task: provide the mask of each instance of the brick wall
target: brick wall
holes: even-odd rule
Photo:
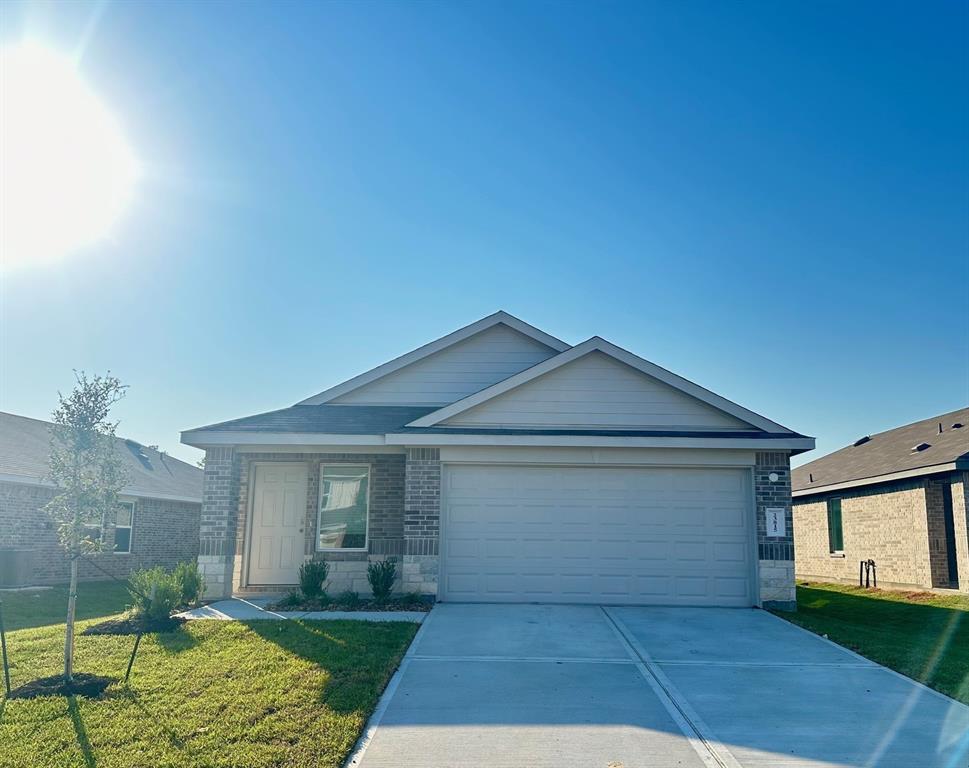
[[[790,455],[786,452],[758,452],[755,459],[754,478],[754,490],[757,525],[757,543],[759,559],[759,597],[764,607],[793,611],[796,607],[796,595],[794,577],[794,538],[791,491]],[[781,537],[767,537],[767,508],[783,508],[785,518],[785,535]],[[776,475],[776,480],[771,480],[771,474]]]
[[[79,577],[84,580],[101,580],[113,577],[124,578],[133,570],[160,565],[169,568],[181,561],[194,560],[199,553],[199,504],[136,497],[130,553],[103,552],[80,561]],[[0,482],[0,548],[31,549],[31,583],[41,585],[65,583],[69,578],[69,562],[58,541],[56,525],[43,508],[55,493],[51,488],[14,483]],[[106,547],[114,548],[113,520],[104,532]]]
[[[795,561],[797,578],[801,579],[857,583],[859,562],[870,558],[876,560],[879,583],[888,586],[933,587],[926,507],[926,482],[922,479],[844,491],[840,493],[796,499],[794,509],[794,525],[797,544]],[[831,497],[842,498],[844,556],[831,556],[828,543],[827,500]]]
[[[958,589],[963,592],[969,593],[969,472],[961,472],[953,475],[951,488],[952,498],[958,574],[959,580]]]
[[[436,595],[438,590],[441,481],[442,474],[439,448],[408,448],[406,460],[404,518],[404,537],[405,551],[402,568],[403,590],[416,591],[426,595]]]
[[[931,479],[926,482],[925,492],[926,514],[926,523],[928,542],[929,566],[931,585],[935,587],[949,587],[948,556],[948,549],[945,531],[945,524],[943,483],[948,484],[948,479],[942,481]]]

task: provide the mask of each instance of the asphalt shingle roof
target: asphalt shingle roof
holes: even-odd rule
[[[408,423],[438,409],[438,407],[331,405],[298,405],[279,410],[210,425],[185,432],[186,436],[201,432],[238,432],[265,433],[270,432],[378,435],[391,434],[467,434],[490,435],[569,435],[679,437],[761,438],[765,439],[798,437],[790,434],[771,434],[758,431],[739,431],[735,432],[666,430],[513,429],[449,427],[406,427]]]
[[[203,471],[198,468],[135,442],[119,438],[116,442],[118,452],[125,462],[129,479],[124,493],[139,496],[162,498],[173,497],[202,502]],[[47,479],[51,423],[41,420],[0,412],[0,475],[43,481]]]
[[[905,471],[915,470],[962,461],[969,462],[969,407],[869,436],[869,440],[859,445],[848,446],[795,469],[792,474],[792,489],[796,492],[837,484],[870,479]],[[914,446],[927,442],[929,447],[921,451],[913,451]],[[962,428],[953,428],[956,423],[963,424]]]

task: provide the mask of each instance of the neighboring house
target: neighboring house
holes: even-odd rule
[[[117,438],[116,447],[126,466],[128,476],[118,511],[100,527],[92,527],[92,535],[103,535],[107,551],[80,560],[79,577],[89,580],[126,577],[132,570],[159,565],[171,567],[180,561],[191,561],[197,557],[202,489],[202,470],[133,441]],[[13,557],[10,550],[28,551],[29,571],[16,580],[38,585],[62,583],[69,579],[69,561],[58,541],[56,525],[43,508],[55,493],[48,476],[48,460],[52,425],[47,422],[0,412],[0,563],[9,580]]]
[[[573,347],[503,312],[497,313],[285,409],[182,432],[182,442],[206,450],[200,557],[210,597],[278,590],[296,584],[299,565],[312,557],[330,561],[330,593],[348,588],[367,594],[366,562],[392,556],[401,560],[402,588],[453,601],[599,603],[745,606],[794,604],[789,456],[813,448],[815,442],[597,337]]]
[[[797,578],[849,582],[858,580],[860,561],[874,560],[879,585],[924,588],[956,588],[969,593],[969,499],[969,409],[963,409],[862,438],[852,445],[793,470],[793,488]]]

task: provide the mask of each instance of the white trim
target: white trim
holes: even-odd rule
[[[503,324],[559,352],[569,349],[569,345],[503,311],[499,311],[423,346],[297,403],[297,405],[318,405],[323,404],[401,369],[496,325]]]
[[[372,489],[373,467],[371,463],[367,462],[335,461],[321,461],[319,466],[318,485],[316,504],[316,528],[314,538],[314,553],[334,553],[369,552],[369,521],[371,510],[371,495]],[[365,538],[363,547],[343,548],[320,548],[319,544],[322,519],[323,474],[326,467],[366,467],[367,473],[367,501],[365,521]]]
[[[149,499],[200,504],[202,503],[202,497],[189,497],[155,493],[149,494],[126,488],[120,493],[140,499]],[[53,489],[57,488],[56,484],[46,480],[30,476],[0,473],[0,482],[6,482],[38,487]]]
[[[504,380],[409,423],[409,427],[430,427],[537,378],[594,351],[600,352],[658,380],[696,399],[746,422],[759,429],[773,433],[792,433],[792,431],[669,371],[614,345],[599,337],[592,337],[586,341]]]
[[[447,433],[442,430],[442,434],[387,434],[386,439],[387,445],[422,446],[468,445],[491,446],[557,446],[667,448],[732,448],[762,451],[787,450],[805,451],[814,448],[814,438],[806,437],[779,438],[775,439],[741,438],[651,437],[627,436],[563,435],[499,435]]]
[[[796,498],[829,492],[840,490],[879,484],[896,480],[918,477],[962,469],[961,462],[957,461],[952,463],[933,465],[865,478],[792,491],[792,497]]]

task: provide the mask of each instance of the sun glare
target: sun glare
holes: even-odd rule
[[[0,266],[39,262],[61,256],[105,238],[126,204],[139,173],[138,161],[125,139],[119,123],[79,75],[69,59],[36,44],[25,44],[0,51]]]

